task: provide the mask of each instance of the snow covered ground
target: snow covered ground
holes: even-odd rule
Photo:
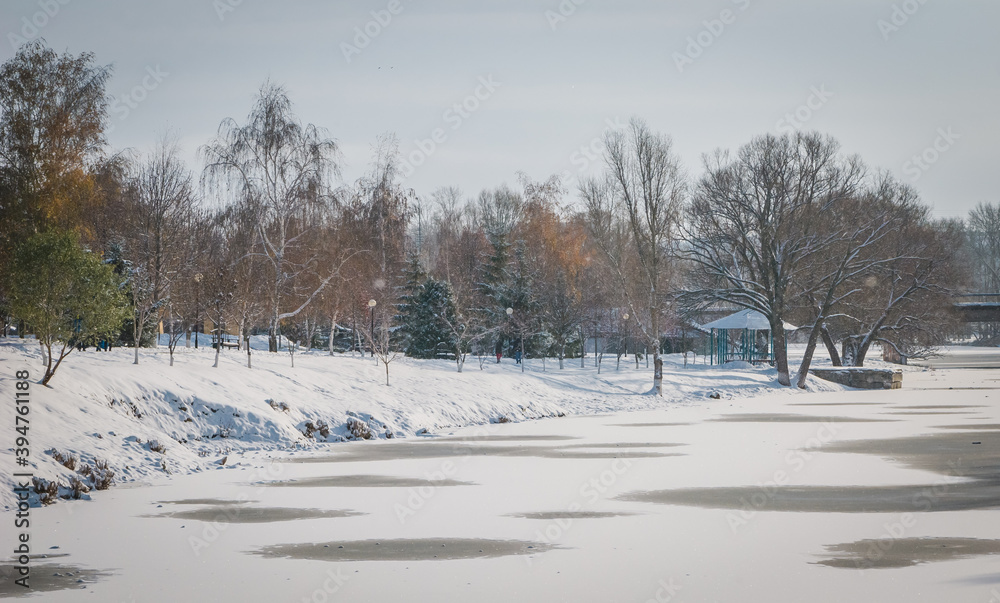
[[[520,372],[511,362],[457,374],[451,365],[405,361],[393,365],[393,386],[386,388],[372,359],[299,355],[292,370],[286,356],[256,355],[252,372],[239,366],[236,354],[215,370],[209,352],[186,353],[172,369],[152,351],[134,368],[123,352],[72,358],[47,391],[33,388],[33,421],[74,421],[68,429],[38,426],[33,451],[51,437],[67,450],[110,456],[134,480],[83,500],[32,509],[31,551],[49,555],[32,561],[36,598],[48,601],[730,601],[1000,601],[996,554],[1000,553],[1000,404],[1000,371],[908,367],[903,390],[860,393],[825,384],[805,393],[775,387],[771,370],[670,366],[665,398],[645,397],[649,372],[606,362],[599,377],[593,368]],[[341,437],[348,412],[375,417],[399,438],[322,445],[295,433],[305,420],[326,420]],[[154,453],[136,441],[187,429],[204,440],[166,441],[167,454]],[[15,344],[2,349],[4,369],[34,359]],[[509,424],[492,423],[502,416],[516,420],[562,413],[569,416]],[[101,400],[112,393],[141,407],[138,419],[129,406]],[[228,442],[204,434],[231,424]],[[12,513],[6,513],[3,540],[10,543]],[[17,594],[4,574],[0,595]],[[285,401],[291,410],[273,409],[266,399]],[[165,477],[159,462],[165,458],[174,475]],[[212,465],[229,447],[227,465]]]
[[[499,364],[470,357],[460,375],[454,363],[397,358],[390,365],[390,386],[385,386],[385,369],[376,358],[314,352],[296,354],[294,369],[287,353],[254,352],[252,369],[247,369],[245,353],[225,349],[215,369],[213,349],[178,348],[171,368],[166,347],[140,351],[140,365],[132,364],[133,350],[74,352],[65,360],[48,387],[33,386],[29,447],[37,476],[66,484],[75,473],[57,462],[51,452],[77,459],[77,467],[107,460],[118,484],[155,480],[174,474],[201,471],[230,456],[233,462],[241,451],[311,449],[369,433],[375,439],[412,437],[463,426],[558,416],[669,407],[706,399],[711,395],[744,397],[778,389],[773,370],[765,368],[719,368],[696,364],[685,368],[681,355],[666,357],[664,398],[642,395],[651,388],[651,370],[642,362],[637,370],[633,358],[624,359],[617,371],[614,358],[604,358],[599,375],[591,357],[581,369],[579,360],[569,360],[561,371],[555,361],[528,360],[525,372],[509,358]],[[13,398],[15,370],[30,370],[34,382],[42,376],[39,349],[29,341],[0,338],[0,396]],[[0,454],[5,485],[0,503],[8,511],[15,503],[10,489],[14,449],[8,444]],[[840,389],[832,384],[814,380],[816,389]],[[13,428],[13,407],[6,407],[7,423]],[[265,339],[254,343],[266,349]]]

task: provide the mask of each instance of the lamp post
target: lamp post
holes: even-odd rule
[[[193,276],[196,283],[196,311],[195,332],[195,349],[198,349],[198,339],[200,315],[200,284],[203,278],[202,273],[197,273]]]
[[[520,359],[519,363],[521,366],[521,372],[524,373],[524,363],[525,359],[524,354],[524,339],[522,330],[518,327],[518,332],[520,343]],[[513,308],[509,307],[506,309],[506,313],[510,319],[512,317],[514,311]]]
[[[623,335],[624,355],[627,360],[627,346],[628,322],[629,315],[626,311],[622,316],[625,331]]]
[[[513,308],[512,307],[508,307],[505,311],[508,317],[508,323],[510,324],[512,321]]]
[[[371,350],[371,357],[374,357],[374,310],[378,302],[374,299],[370,299],[368,302],[368,307],[370,308],[371,318],[370,328]]]

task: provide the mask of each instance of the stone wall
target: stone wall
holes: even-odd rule
[[[827,369],[813,369],[809,372],[818,378],[855,388],[864,389],[898,389],[902,387],[902,372],[889,369],[881,369],[846,367]]]

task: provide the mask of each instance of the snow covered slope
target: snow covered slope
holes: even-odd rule
[[[314,352],[296,354],[294,369],[287,353],[255,352],[252,369],[245,368],[245,354],[235,350],[223,351],[219,368],[213,368],[214,349],[179,349],[171,368],[165,348],[140,350],[140,365],[132,364],[133,350],[73,352],[46,388],[36,384],[42,373],[39,349],[31,340],[0,339],[0,396],[13,400],[15,370],[31,370],[29,448],[36,476],[66,484],[85,466],[106,460],[117,484],[160,479],[170,474],[196,472],[225,462],[232,465],[242,451],[312,448],[350,439],[408,437],[468,425],[577,414],[660,408],[693,403],[720,404],[734,396],[745,397],[780,389],[794,395],[797,390],[777,387],[774,370],[768,368],[685,366],[680,355],[665,358],[664,397],[649,396],[652,371],[628,358],[616,370],[614,358],[605,358],[599,375],[591,357],[582,369],[579,359],[567,361],[565,370],[559,370],[556,362],[528,359],[525,373],[508,358],[499,364],[469,359],[462,374],[452,362],[397,358],[390,366],[391,386],[385,386],[385,369],[375,358]],[[2,507],[13,509],[14,438],[5,436],[0,458],[4,483]],[[14,405],[4,404],[2,427],[10,435],[14,435]],[[840,386],[813,380],[813,389],[834,390]],[[77,461],[73,470],[56,461],[53,455]]]

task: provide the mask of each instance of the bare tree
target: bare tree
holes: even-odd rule
[[[187,221],[180,226],[181,233],[174,247],[177,268],[171,272],[169,280],[169,290],[165,302],[162,315],[166,329],[168,351],[170,358],[170,366],[173,366],[176,348],[183,336],[189,344],[190,333],[199,309],[196,303],[199,299],[196,290],[201,285],[195,281],[195,276],[203,269],[206,259],[212,259],[211,246],[214,242],[216,226],[211,213],[196,205],[188,215]]]
[[[950,298],[953,290],[966,279],[965,270],[957,261],[961,233],[955,223],[931,221],[927,206],[912,206],[905,217],[884,241],[885,248],[880,252],[889,260],[880,264],[859,284],[866,290],[846,304],[840,330],[843,335],[843,364],[850,366],[862,366],[872,345],[876,343],[893,348],[905,357],[923,357],[943,341],[954,319],[950,311]]]
[[[393,323],[391,315],[383,311],[380,320],[375,321],[373,313],[373,321],[377,323],[372,332],[361,329],[361,336],[368,342],[373,353],[384,366],[386,375],[386,385],[389,386],[389,365],[402,354],[392,337]]]
[[[261,280],[267,272],[268,262],[262,255],[253,253],[257,240],[257,228],[254,214],[245,211],[239,205],[221,208],[209,221],[200,239],[204,242],[204,259],[198,269],[204,271],[210,279],[204,288],[206,301],[225,300],[220,306],[217,321],[234,324],[238,331],[238,339],[245,347],[248,368],[252,368],[252,354],[251,337],[254,329],[268,321],[270,306],[266,297],[260,295]]]
[[[1000,205],[987,203],[979,203],[969,214],[967,222],[968,244],[971,250],[975,264],[974,277],[976,281],[975,285],[982,293],[1000,293]]]
[[[133,310],[133,339],[135,346],[134,364],[139,364],[139,348],[146,330],[157,325],[161,320],[171,294],[171,284],[181,271],[184,256],[185,230],[189,225],[195,204],[191,175],[179,157],[179,148],[175,140],[168,135],[163,137],[150,155],[139,162],[130,178],[120,222],[120,229],[124,258],[128,262],[130,288]]]
[[[581,194],[586,205],[591,231],[618,278],[625,301],[636,324],[652,349],[654,360],[654,377],[653,394],[662,395],[662,362],[659,356],[661,317],[665,303],[664,288],[667,284],[670,259],[675,241],[678,214],[686,189],[686,181],[669,137],[652,132],[642,120],[632,119],[626,131],[609,131],[605,137],[607,173],[603,181],[590,180],[581,184]],[[632,260],[636,271],[628,270]]]
[[[222,122],[217,138],[201,149],[207,162],[202,182],[221,192],[229,187],[239,191],[238,203],[254,217],[257,242],[255,252],[264,258],[268,273],[265,287],[269,296],[269,349],[276,352],[280,321],[298,316],[336,276],[336,272],[317,275],[316,282],[289,306],[285,302],[296,279],[317,269],[317,258],[305,243],[316,220],[329,210],[331,182],[338,172],[336,143],[315,126],[301,124],[294,116],[290,101],[282,87],[265,81],[244,126],[231,119]]]
[[[797,387],[804,388],[815,348],[826,329],[825,322],[836,317],[853,298],[865,293],[864,282],[885,267],[904,258],[896,256],[898,250],[884,244],[895,232],[904,227],[915,211],[919,212],[916,194],[910,187],[900,184],[887,174],[881,174],[867,190],[853,197],[844,197],[822,208],[821,214],[807,218],[817,221],[816,234],[817,246],[823,248],[808,259],[795,286],[800,290],[799,297],[807,301],[807,317],[810,322],[809,336],[797,378]]]
[[[991,203],[980,203],[970,212],[964,228],[964,248],[968,256],[968,265],[970,269],[970,280],[969,285],[974,293],[1000,294],[1000,205]],[[1000,340],[1000,321],[985,321],[972,324],[973,332],[978,340],[984,343],[993,344]]]
[[[686,257],[695,265],[695,284],[682,298],[687,305],[705,305],[722,302],[759,311],[768,318],[774,342],[774,357],[780,385],[790,385],[784,317],[788,314],[793,284],[810,257],[826,249],[830,242],[818,229],[831,204],[854,195],[864,172],[859,160],[839,156],[839,146],[833,139],[814,133],[781,136],[767,135],[756,138],[739,150],[735,158],[720,150],[706,160],[706,173],[699,183],[689,209],[685,240]]]
[[[462,264],[458,249],[463,231],[466,227],[465,220],[467,214],[461,191],[455,187],[442,187],[432,192],[429,222],[431,228],[423,238],[430,244],[424,245],[429,267],[442,281],[453,282],[452,265],[456,263],[456,277]]]

